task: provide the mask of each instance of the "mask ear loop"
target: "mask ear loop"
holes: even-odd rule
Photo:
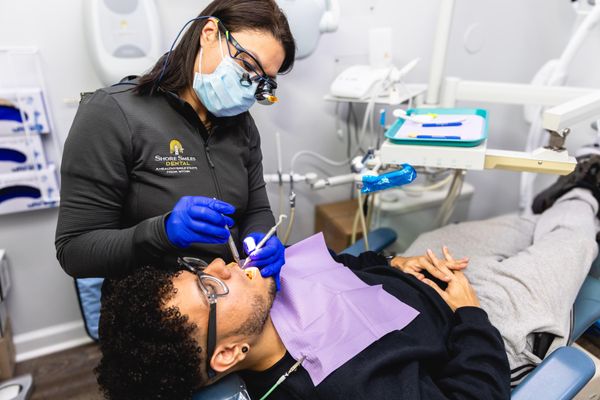
[[[221,35],[220,30],[217,24],[218,31],[218,35],[220,50],[222,58],[222,61],[225,57],[225,55],[223,51],[223,47]]]
[[[198,73],[199,73],[201,80],[202,85],[204,83],[203,80],[204,79],[203,76],[204,75],[202,72],[202,64],[203,48],[204,47],[200,46],[199,61],[199,69]]]
[[[219,37],[219,50],[221,53],[221,61],[226,57],[223,53],[223,43],[221,39],[221,29],[219,29],[219,22],[212,19],[210,20],[215,23],[216,26],[217,24],[217,30]],[[200,55],[199,53],[200,61],[198,67],[201,70],[197,72],[201,73],[200,74],[200,82],[204,83],[204,75],[202,72],[202,44],[200,44]]]
[[[223,61],[224,57],[223,51],[222,40],[221,35],[219,27],[219,22],[211,19],[217,26],[218,33],[218,37],[221,55]],[[200,51],[199,58],[200,56],[199,65],[199,73],[201,78],[201,82],[203,85],[204,81],[204,75],[202,72],[202,64],[203,48],[201,44],[200,47]]]

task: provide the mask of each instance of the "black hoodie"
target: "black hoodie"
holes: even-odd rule
[[[269,396],[267,400],[435,400],[510,400],[510,381],[509,366],[502,339],[498,331],[489,321],[486,312],[476,307],[462,307],[453,312],[434,290],[414,277],[387,266],[384,258],[369,252],[357,257],[346,255],[336,256],[336,260],[348,266],[361,280],[370,285],[383,285],[384,290],[421,313],[404,330],[392,332],[379,339],[335,371],[318,385],[314,386],[306,370],[301,367],[293,373]],[[244,371],[242,375],[252,399],[260,399],[296,361],[288,354],[265,372]]]

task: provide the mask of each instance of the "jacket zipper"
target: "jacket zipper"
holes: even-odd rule
[[[212,134],[215,128],[212,128],[209,137],[204,141],[204,145],[206,157],[210,167],[211,175],[216,190],[217,196],[219,200],[223,201],[221,189],[218,180],[216,176],[215,166],[210,155],[210,148],[209,141]]]
[[[206,158],[208,163],[209,163],[211,176],[213,182],[217,193],[218,200],[224,201],[222,195],[221,189],[218,180],[216,176],[215,165],[210,155],[210,146],[209,144],[210,138],[214,132],[214,128],[212,128],[207,139],[202,138],[204,146]],[[223,244],[225,247],[227,252],[229,248],[227,244]]]

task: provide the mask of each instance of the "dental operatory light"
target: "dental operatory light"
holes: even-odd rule
[[[87,0],[83,3],[84,21],[87,44],[94,66],[103,84],[110,85],[117,83],[124,77],[130,75],[140,75],[152,66],[164,51],[161,40],[161,31],[157,9],[154,0]]]
[[[314,52],[318,44],[321,34],[335,32],[338,28],[340,16],[340,11],[339,0],[277,0],[278,4],[287,16],[291,30],[297,45],[296,58],[299,59],[305,58]]]

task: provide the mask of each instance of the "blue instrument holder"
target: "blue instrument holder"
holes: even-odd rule
[[[414,168],[408,164],[403,164],[402,169],[376,176],[367,175],[362,177],[362,184],[361,193],[366,194],[401,186],[411,183],[416,179],[417,174]]]

